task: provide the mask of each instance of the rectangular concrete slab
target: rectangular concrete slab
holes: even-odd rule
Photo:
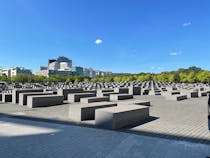
[[[101,108],[117,106],[117,103],[109,102],[97,102],[93,103],[86,104],[70,105],[69,108],[69,118],[72,120],[76,121],[91,120],[95,118],[95,110]]]
[[[111,92],[114,92],[114,89],[101,89],[97,90],[97,94],[98,93]]]
[[[95,125],[105,128],[112,129],[118,129],[126,126],[131,125],[140,121],[147,119],[149,116],[149,107],[145,106],[133,105],[125,106],[121,105],[123,106],[112,107],[108,108],[96,109],[95,114]]]
[[[68,94],[68,101],[69,103],[80,102],[80,99],[83,98],[92,97],[96,97],[96,94],[94,93],[76,93],[74,94]]]
[[[180,94],[182,95],[166,95],[165,97],[166,99],[171,100],[179,101],[187,99],[187,95]]]
[[[202,96],[207,96],[207,92],[199,92],[199,96],[204,97]]]
[[[62,95],[40,95],[36,96],[28,96],[27,99],[27,107],[31,108],[42,107],[57,105],[63,104],[64,96]]]
[[[129,93],[129,89],[125,87],[121,87],[117,88],[114,88],[114,92],[122,94],[128,94]]]
[[[73,88],[71,89],[58,89],[57,92],[58,95],[63,95],[64,96],[64,100],[67,100],[68,98],[68,94],[71,93],[82,93],[83,91],[83,89],[81,88]]]
[[[141,87],[135,87],[131,86],[130,88],[129,86],[129,94],[134,95],[141,95]]]
[[[198,98],[199,97],[198,92],[190,92],[191,98]]]
[[[82,103],[89,103],[96,102],[109,101],[109,97],[90,97],[86,98],[81,98],[80,101]]]
[[[97,95],[98,97],[109,96],[112,94],[120,94],[116,92],[104,92],[102,93],[97,93]]]
[[[12,102],[12,94],[8,93],[2,93],[2,103],[11,102]]]
[[[29,96],[44,95],[52,95],[53,93],[53,91],[48,91],[50,92],[40,92],[26,93],[20,93],[19,96],[19,105],[26,105],[27,103],[27,97]]]
[[[43,92],[43,89],[16,89],[12,90],[12,103],[14,104],[18,104],[19,102],[19,93],[34,92]]]
[[[133,105],[131,104],[137,105],[141,105],[148,106],[152,105],[150,103],[150,101],[142,100],[122,100],[124,101],[119,101],[117,102],[119,106],[120,105]]]
[[[129,99],[133,99],[133,95],[127,94],[111,94],[110,97],[110,101],[115,101]]]

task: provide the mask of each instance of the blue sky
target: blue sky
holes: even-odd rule
[[[77,65],[85,67],[91,67],[95,69],[117,72],[129,72],[133,73],[144,72],[157,72],[175,70],[181,67],[197,66],[206,69],[210,70],[210,0],[107,0],[0,0],[0,66],[5,68],[13,66],[21,66],[32,69],[33,71],[38,70],[40,65],[47,65],[48,58],[55,58],[62,55],[68,57],[73,60],[73,65]]]

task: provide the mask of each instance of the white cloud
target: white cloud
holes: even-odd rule
[[[153,70],[156,68],[153,66],[150,68]]]
[[[174,56],[181,55],[182,54],[181,50],[180,52],[170,52],[169,54],[170,56]]]
[[[176,52],[171,52],[170,55],[173,56],[177,56],[179,54]]]
[[[184,27],[186,27],[191,25],[193,23],[189,22],[186,22],[181,25]]]
[[[151,66],[150,68],[152,72],[158,72],[163,71],[167,68],[166,67],[162,66],[156,66],[158,67],[154,66]]]
[[[162,70],[166,68],[163,67],[157,67],[158,70]]]
[[[103,41],[100,39],[96,39],[95,42],[95,44],[99,45],[97,44],[102,44]]]

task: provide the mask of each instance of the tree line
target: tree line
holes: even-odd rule
[[[112,75],[101,77],[90,78],[85,76],[63,76],[55,75],[48,77],[43,76],[27,75],[18,75],[11,78],[10,78],[5,75],[0,76],[0,81],[15,82],[23,82],[21,83],[28,82],[67,82],[65,83],[74,82],[117,82],[138,81],[146,81],[150,80],[166,82],[189,83],[194,83],[199,82],[206,83],[210,83],[210,71],[204,70],[200,68],[195,67],[191,67],[187,69],[182,68],[177,70],[178,71],[162,72],[157,74],[151,73],[127,74],[122,74]]]
[[[71,83],[76,82],[89,82],[90,80],[90,78],[85,76],[69,76],[53,75],[48,77],[44,76],[30,75],[17,75],[13,77],[7,77],[7,76],[3,74],[4,75],[0,76],[0,81],[12,82],[19,83],[41,83],[54,82],[52,83],[59,82],[67,82],[65,83],[73,82]]]
[[[121,75],[117,75],[101,77],[97,77],[92,79],[92,81],[97,82],[97,81],[102,82],[117,82],[136,81],[146,81],[150,80],[166,82],[186,83],[197,83],[195,82],[209,83],[210,81],[210,71],[204,70],[200,69],[202,68],[192,67],[190,67],[186,69],[181,68],[176,71],[165,72],[157,73],[159,74],[149,73],[131,74]]]

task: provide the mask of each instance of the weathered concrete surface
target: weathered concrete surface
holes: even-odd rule
[[[96,94],[94,93],[75,93],[73,94],[68,94],[68,101],[69,103],[80,102],[80,99],[83,98],[92,97],[96,97]]]
[[[0,154],[2,158],[74,158],[78,157],[83,158],[89,157],[94,158],[116,158],[120,157],[127,158],[140,158],[138,157],[147,158],[205,158],[210,155],[210,145],[192,143],[183,141],[172,140],[145,136],[116,131],[112,131],[76,126],[70,125],[56,124],[26,120],[3,117],[0,117]]]
[[[7,93],[3,93],[2,96],[2,103],[12,102],[12,94]]]
[[[43,92],[43,89],[16,89],[12,90],[12,103],[14,104],[18,104],[19,102],[19,93],[34,92]]]
[[[50,106],[59,105],[63,104],[64,96],[62,95],[38,95],[36,96],[28,96],[27,101],[27,107],[31,108],[42,107]]]
[[[25,93],[20,93],[19,96],[19,105],[26,105],[27,103],[27,97],[29,96],[44,95],[49,95],[53,94],[53,91],[48,91],[50,92],[35,92],[29,93],[31,92]]]
[[[128,99],[132,99],[133,97],[133,95],[129,94],[110,94],[109,98],[110,96],[110,101],[115,101]]]
[[[117,103],[109,102],[103,101],[105,102],[97,102],[86,104],[74,105],[70,105],[69,108],[69,118],[72,120],[77,121],[92,120],[90,119],[94,120],[95,118],[95,110],[98,109],[102,108],[109,107],[117,106]]]
[[[151,102],[150,111],[151,121],[132,127],[125,130],[129,132],[139,133],[143,133],[147,135],[153,135],[153,136],[170,138],[170,137],[183,140],[184,139],[190,140],[197,142],[208,142],[210,145],[210,133],[208,129],[207,110],[207,105],[208,97],[193,98],[185,100],[180,102],[168,100],[161,96],[135,96],[135,100],[147,100]],[[41,108],[30,109],[26,107],[12,104],[11,103],[3,104],[0,103],[0,113],[4,113],[17,116],[32,117],[40,119],[40,118],[59,121],[71,121],[68,114],[69,110],[69,105],[67,104],[56,106]],[[94,124],[94,121],[83,121],[82,124]],[[75,105],[80,103],[75,103],[71,105]]]
[[[90,97],[86,98],[81,98],[80,101],[82,103],[89,103],[96,102],[109,101],[109,97]]]
[[[98,126],[105,128],[112,129],[118,129],[123,127],[128,126],[141,121],[149,118],[149,108],[148,106],[134,105],[117,105],[119,106],[106,108],[96,109],[95,114],[95,125]]]
[[[71,89],[58,89],[57,92],[58,95],[63,95],[64,96],[64,100],[67,100],[68,98],[68,94],[71,93],[82,93],[83,91],[83,89],[81,88],[73,88]]]

